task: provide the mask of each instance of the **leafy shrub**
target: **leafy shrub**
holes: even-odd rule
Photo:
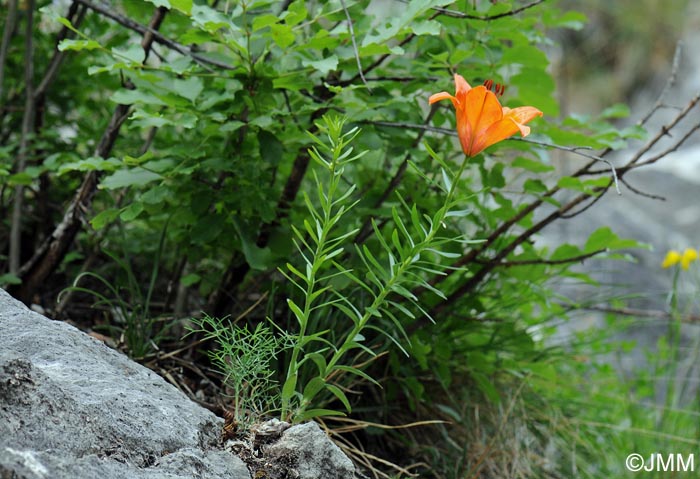
[[[76,2],[66,14],[48,6],[43,14],[63,26],[55,52],[53,32],[39,30],[36,54],[62,61],[61,75],[45,77],[54,83],[43,110],[32,104],[47,126],[26,134],[16,133],[17,116],[4,111],[0,175],[32,203],[22,224],[6,224],[8,231],[39,232],[23,266],[3,277],[16,295],[26,300],[64,288],[79,273],[74,261],[96,244],[98,251],[120,246],[141,263],[155,255],[154,238],[164,231],[160,272],[171,280],[155,286],[177,292],[182,311],[206,311],[194,325],[222,349],[207,352],[234,392],[233,407],[245,423],[278,408],[283,417],[299,421],[313,417],[328,424],[344,413],[372,444],[383,429],[417,422],[424,434],[381,432],[382,453],[399,464],[409,443],[412,458],[432,458],[431,474],[443,477],[545,470],[536,460],[514,464],[514,452],[527,449],[543,458],[552,431],[559,435],[548,409],[549,382],[559,374],[555,362],[563,359],[544,343],[553,319],[565,319],[573,303],[552,293],[552,284],[566,280],[594,283],[573,266],[591,258],[621,259],[637,242],[621,239],[606,225],[575,244],[548,246],[536,241],[544,227],[592,207],[664,135],[656,135],[616,172],[605,156],[645,136],[643,124],[620,129],[613,123],[628,114],[625,106],[612,106],[595,117],[574,116],[561,118],[547,54],[552,30],[581,27],[586,17],[550,2],[420,0],[392,3],[386,10],[361,2],[251,1],[206,3],[187,0],[119,1],[110,9],[88,1]],[[545,114],[531,123],[533,135],[501,142],[467,159],[456,137],[454,109],[448,105],[427,105],[430,94],[451,90],[453,74],[458,72],[474,85],[489,79],[506,86],[503,103],[510,108],[531,104]],[[573,172],[562,177],[553,160],[552,150],[566,153]],[[11,154],[22,146],[30,163],[12,174]],[[240,357],[254,362],[247,374],[234,375]],[[220,318],[233,314],[246,322],[231,329]],[[455,427],[424,423],[437,417],[454,422]],[[12,77],[20,78],[20,61],[11,65]],[[41,208],[46,196],[60,209]],[[114,224],[123,226],[124,236],[111,232]],[[10,190],[4,189],[3,206],[10,200]]]

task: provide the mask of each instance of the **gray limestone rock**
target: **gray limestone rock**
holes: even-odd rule
[[[209,411],[195,404],[156,374],[66,323],[53,321],[33,312],[0,289],[0,478],[47,479],[154,479],[158,478],[187,479],[249,479],[250,475],[243,460],[217,446],[222,420]]]
[[[273,419],[254,428],[254,435],[265,444],[259,449],[252,443],[244,445],[245,456],[220,448],[219,439],[223,421],[191,401],[179,391],[156,374],[66,323],[51,320],[31,311],[0,289],[0,479],[251,479],[249,469],[269,479],[349,479],[360,477],[353,464],[314,422],[293,426]]]
[[[267,461],[273,464],[286,464],[288,469],[288,477],[302,479],[350,479],[359,477],[352,462],[327,436],[314,421],[292,427],[283,432],[281,438],[276,442],[265,447],[264,452]]]

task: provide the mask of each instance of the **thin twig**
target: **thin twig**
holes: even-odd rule
[[[0,45],[0,106],[3,106],[3,90],[5,70],[5,65],[9,48],[10,42],[15,26],[17,14],[17,6],[18,0],[9,0],[6,20],[3,33],[2,42]]]
[[[52,58],[44,74],[43,78],[37,87],[34,93],[34,99],[40,99],[46,92],[58,73],[58,70],[68,50],[61,51],[56,47]],[[81,6],[76,18],[73,20],[74,11],[79,6],[75,1],[71,6],[67,17],[73,26],[78,29],[84,18],[87,10],[86,6]],[[63,27],[57,36],[56,46],[64,39],[73,37],[74,33],[65,26]]]
[[[599,311],[600,312],[629,316],[652,318],[652,319],[669,320],[674,319],[677,317],[671,313],[665,311],[644,309],[628,308],[627,307],[621,308],[601,305],[599,306],[586,306],[578,307],[579,310]],[[682,322],[695,323],[700,322],[700,316],[696,315],[688,315],[681,318]]]
[[[373,209],[376,210],[388,199],[391,194],[399,185],[407,168],[410,159],[415,148],[419,145],[427,129],[419,129],[419,133],[417,137],[413,142],[411,147],[406,154],[401,164],[378,200],[374,204]],[[372,223],[373,215],[365,220],[359,232],[356,236],[354,242],[358,244],[363,243],[371,233],[372,229]],[[432,107],[424,121],[424,126],[427,126],[432,119],[436,111],[436,107]],[[377,122],[377,124],[382,122]]]
[[[580,262],[608,251],[608,250],[604,248],[588,253],[558,260],[551,260],[541,259],[527,260],[503,261],[499,262],[497,266],[502,267],[514,267],[530,265],[559,265]],[[472,262],[479,264],[490,264],[494,261],[491,259],[486,260],[476,259]]]
[[[383,55],[376,60],[365,69],[365,73],[368,73],[376,68],[382,64],[385,60],[392,55],[388,53]],[[344,87],[353,84],[359,77],[359,73],[348,80],[339,82],[338,85]],[[415,33],[411,33],[398,44],[399,47],[402,47],[411,41],[417,36]],[[431,20],[438,16],[440,13],[436,13],[429,18]]]
[[[552,144],[528,138],[520,138],[514,137],[506,140],[510,141],[518,141],[537,145],[569,152],[584,157],[607,164],[610,168],[611,174],[616,191],[618,195],[621,195],[618,181],[618,177],[616,169],[610,161],[605,159],[600,156],[595,155],[581,151],[583,149],[589,149],[586,147],[570,147]]]
[[[85,216],[91,204],[100,179],[101,171],[90,171],[85,176],[73,199],[66,209],[62,219],[51,234],[34,253],[31,259],[24,264],[18,273],[23,282],[19,285],[14,285],[9,288],[12,295],[27,303],[35,290],[46,278],[52,274],[65,256],[71,244],[85,222]],[[94,157],[106,158],[111,151],[117,139],[122,125],[127,119],[131,105],[118,104],[95,150]],[[164,7],[157,7],[154,12],[149,28],[158,29],[167,11]],[[145,54],[144,63],[148,57],[155,36],[150,36],[147,41],[141,42]],[[129,82],[128,86],[134,87]]]
[[[362,66],[356,41],[353,24],[351,17],[347,8],[344,0],[340,0],[341,5],[345,13],[347,19],[349,31],[355,57],[357,63],[359,76],[366,87],[368,92],[371,94],[372,92],[365,78],[363,73]]]
[[[138,32],[144,36],[148,33],[152,34],[154,41],[163,45],[185,56],[191,57],[201,66],[209,71],[212,70],[205,65],[212,65],[223,69],[230,70],[234,69],[234,66],[212,59],[205,57],[191,51],[185,46],[166,37],[152,28],[147,27],[117,13],[110,7],[96,4],[88,0],[76,0],[77,2],[106,17],[109,18],[125,27]]]
[[[418,81],[422,83],[429,82],[435,82],[440,80],[440,77],[429,77],[431,76],[424,77],[402,76],[378,76],[374,77],[366,77],[367,82],[381,82],[385,81],[398,82],[405,83],[414,81]]]
[[[589,150],[592,148],[577,146],[573,147],[558,145],[528,138],[511,137],[505,141],[518,141],[568,152],[590,159],[607,164],[610,168],[617,194],[621,194],[618,182],[618,177],[615,168],[610,161],[599,156],[581,150]],[[426,124],[422,125],[400,122],[372,121],[366,121],[362,123],[405,129],[413,129],[444,134],[451,136],[458,136],[457,132],[453,129],[449,129],[431,126]]]
[[[443,15],[455,18],[475,20],[486,21],[490,21],[501,18],[515,15],[540,4],[546,0],[537,0],[518,8],[507,12],[488,16],[480,16],[447,9],[439,7],[433,7],[433,9]]]
[[[570,213],[560,215],[560,219],[570,219],[575,217],[581,214],[589,209],[595,205],[599,201],[604,197],[603,192],[607,191],[608,187],[604,187],[604,189],[601,194],[589,196],[588,198],[592,200],[587,203],[587,204],[579,209],[574,211]]]
[[[22,173],[26,168],[29,146],[29,136],[34,122],[35,106],[33,90],[34,92],[34,45],[33,41],[34,27],[34,18],[35,0],[29,0],[27,5],[25,37],[25,52],[24,56],[25,68],[24,74],[25,90],[25,103],[16,173]],[[20,184],[15,187],[14,199],[10,231],[10,237],[9,256],[8,260],[10,273],[17,275],[20,267],[21,245],[21,230],[24,189],[24,185]]]
[[[677,73],[679,68],[681,55],[683,46],[683,42],[679,40],[676,45],[670,73],[668,78],[652,109],[637,123],[641,126],[645,124],[654,113],[663,106],[664,99],[667,93],[675,83],[677,78]]]
[[[656,136],[645,145],[625,166],[627,167],[640,161],[643,155],[647,153],[654,145],[664,137],[668,135],[671,130],[682,120],[688,115],[693,108],[697,105],[700,100],[700,94],[696,94],[688,103],[669,124],[665,125],[659,129],[659,131]]]
[[[620,178],[620,182],[626,186],[632,193],[655,200],[666,201],[666,198],[662,196],[648,193],[640,190],[632,186],[625,178]]]
[[[678,113],[676,117],[667,124],[661,127],[655,136],[651,139],[623,166],[618,168],[619,173],[633,169],[634,164],[645,165],[659,160],[659,155],[654,156],[653,161],[646,160],[640,164],[641,158],[655,146],[663,137],[667,136],[672,129],[685,118],[700,101],[700,93],[688,102],[688,104]],[[579,176],[590,175],[595,175],[600,174],[602,170],[590,170],[577,172]],[[690,136],[686,133],[680,142],[676,142],[674,150],[676,148]],[[697,123],[691,130],[691,132],[698,128]]]
[[[369,124],[377,126],[383,126],[404,129],[410,129],[421,130],[453,136],[457,137],[457,132],[453,129],[451,129],[436,127],[426,124],[421,125],[412,123],[402,122],[378,121],[364,120],[357,123],[362,124]]]
[[[700,121],[691,127],[682,137],[671,146],[654,156],[645,160],[629,166],[624,168],[629,170],[652,164],[663,158],[669,154],[676,151],[681,146],[697,131],[700,129]]]

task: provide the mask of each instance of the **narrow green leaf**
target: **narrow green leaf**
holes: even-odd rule
[[[302,395],[303,399],[307,404],[311,402],[314,397],[326,386],[327,386],[325,381],[322,377],[318,377],[318,376],[311,379],[304,388]]]
[[[120,209],[111,208],[103,211],[99,213],[90,220],[92,227],[96,230],[100,230],[105,226],[113,222],[120,214]]]
[[[320,377],[326,377],[327,363],[323,355],[317,352],[313,352],[306,355],[306,357],[312,360],[316,365],[318,369]]]
[[[120,214],[120,218],[124,221],[131,221],[135,219],[143,212],[144,208],[143,203],[139,202],[135,202],[130,205],[122,210]]]
[[[296,392],[297,374],[296,372],[287,378],[283,386],[281,394],[282,400],[289,401]]]
[[[64,39],[59,43],[58,48],[59,51],[72,51],[91,50],[100,49],[101,45],[96,41],[92,40],[78,39]]]
[[[293,313],[302,327],[306,324],[307,320],[307,319],[301,309],[296,305],[292,299],[287,299],[287,303]]]
[[[326,388],[338,398],[343,404],[348,412],[351,412],[351,406],[347,397],[341,389],[334,385],[330,384],[326,384]]]
[[[368,381],[378,386],[381,386],[376,380],[363,371],[353,367],[349,366],[341,365],[337,365],[334,369],[341,370],[351,374],[359,376]]]
[[[447,173],[444,168],[441,168],[441,172],[443,180],[443,183],[445,187],[445,191],[449,191],[452,187],[452,183]]]
[[[304,422],[316,417],[335,416],[345,416],[345,413],[338,411],[327,409],[311,409],[305,411],[299,415],[295,416],[295,420],[299,422]]]
[[[137,166],[136,168],[119,170],[108,176],[101,182],[99,188],[108,190],[134,186],[142,186],[155,181],[162,179],[162,175],[144,169]]]

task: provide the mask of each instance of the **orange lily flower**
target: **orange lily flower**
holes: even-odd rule
[[[456,110],[457,126],[457,132],[464,153],[470,157],[475,156],[489,146],[506,139],[518,132],[524,137],[530,133],[530,128],[524,125],[534,118],[544,114],[538,109],[530,106],[525,106],[512,109],[502,106],[494,92],[482,85],[472,88],[461,75],[455,74],[455,97],[444,91],[430,96],[429,104],[446,99],[451,100]],[[504,87],[497,85],[495,90],[502,95]]]

